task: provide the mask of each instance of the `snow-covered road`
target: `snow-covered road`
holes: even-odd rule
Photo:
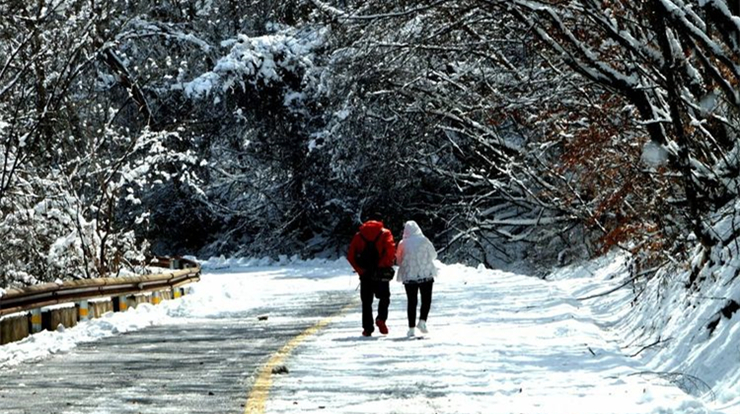
[[[296,350],[288,365],[291,374],[277,377],[266,413],[314,412],[319,413],[458,413],[462,414],[483,413],[601,414],[612,413],[707,413],[704,405],[669,383],[648,375],[636,361],[623,355],[616,343],[607,341],[586,308],[555,285],[532,277],[453,266],[445,268],[435,284],[433,307],[428,321],[430,332],[424,339],[406,339],[405,294],[400,284],[393,283],[388,337],[361,338],[359,309],[345,315]]]
[[[340,313],[343,305],[358,298],[357,281],[345,261],[287,261],[269,266],[247,261],[210,260],[193,294],[179,300],[111,316],[61,332],[46,332],[25,341],[0,347],[0,382],[0,413],[52,412],[65,413],[228,413],[252,411],[247,396],[269,355],[262,353],[248,363],[249,349],[260,343],[270,343],[265,349],[277,350],[304,328],[335,314],[326,326],[301,337],[280,360],[288,373],[272,374],[267,392],[262,394],[265,413],[319,412],[324,413],[541,413],[546,414],[657,413],[710,413],[714,412],[672,384],[648,373],[635,359],[626,357],[610,334],[600,329],[589,308],[571,295],[568,282],[547,282],[531,277],[456,265],[443,267],[435,285],[433,306],[428,322],[430,333],[421,339],[406,339],[405,296],[401,285],[393,281],[388,336],[361,337],[360,308],[357,304]],[[84,360],[81,355],[107,347],[129,346],[136,342],[135,357],[122,358],[121,371],[133,366],[141,367],[121,391],[108,382],[93,380],[71,406],[44,411],[16,404],[11,412],[6,399],[21,388],[28,398],[46,393],[44,382],[25,380],[26,373],[69,363],[100,378],[106,375],[99,359]],[[191,325],[194,329],[177,328],[179,341],[189,343],[184,360],[202,362],[196,389],[178,402],[174,391],[164,407],[162,401],[167,382],[177,377],[178,364],[168,363],[156,370],[141,360],[158,359],[167,348],[177,355],[177,344],[157,343],[157,335],[141,334]],[[234,353],[224,354],[209,345],[220,334]],[[211,403],[224,388],[230,402]],[[260,336],[248,331],[258,326],[268,334]],[[255,321],[262,313],[269,316],[267,321]],[[140,392],[139,397],[128,395],[126,390]],[[195,328],[211,323],[218,328]],[[119,334],[131,329],[144,329],[133,333]],[[158,376],[169,380],[157,382]]]

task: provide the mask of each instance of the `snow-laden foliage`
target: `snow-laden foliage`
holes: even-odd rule
[[[313,67],[313,49],[322,44],[322,36],[318,31],[310,30],[300,33],[293,29],[281,32],[251,38],[245,35],[240,35],[235,39],[223,41],[220,46],[232,48],[228,54],[217,61],[212,71],[208,72],[189,82],[185,82],[183,86],[186,96],[192,99],[207,96],[212,93],[214,88],[220,88],[222,93],[238,87],[245,91],[247,83],[257,88],[274,84],[291,83],[286,77],[304,73]]]
[[[298,243],[313,238],[313,227],[323,224],[309,218],[323,196],[323,190],[313,191],[323,179],[319,160],[313,160],[309,138],[311,124],[317,116],[314,107],[319,95],[321,77],[324,70],[317,54],[324,46],[327,29],[321,26],[298,29],[273,24],[266,29],[269,33],[251,37],[242,35],[220,42],[224,55],[216,60],[212,70],[174,87],[183,91],[185,97],[219,123],[212,126],[218,139],[206,138],[201,149],[209,162],[207,168],[210,179],[203,189],[206,196],[200,207],[221,224],[212,230],[214,242],[206,248],[212,252],[242,248],[260,250],[265,254],[275,249],[303,249]],[[318,250],[326,249],[327,243],[320,243]]]
[[[32,4],[10,2],[0,5],[0,12],[9,18],[0,22],[0,29],[6,36],[0,44],[0,60],[4,63],[0,75],[0,117],[3,121],[0,133],[0,161],[2,168],[0,191],[0,233],[6,242],[0,252],[0,285],[28,284],[68,277],[79,278],[115,274],[124,266],[131,266],[145,259],[149,243],[141,237],[141,230],[146,228],[147,208],[141,208],[138,193],[151,190],[157,181],[177,179],[190,185],[197,183],[198,177],[187,167],[196,163],[196,157],[187,149],[174,147],[183,144],[175,132],[148,129],[154,108],[127,65],[128,59],[116,49],[117,33],[125,33],[130,24],[120,13],[119,2],[99,2],[94,10],[85,2],[55,2],[39,9]],[[138,228],[121,220],[134,212],[141,209],[131,221],[139,224]]]
[[[3,3],[0,45],[0,209],[10,248],[3,252],[4,280],[30,284],[55,272],[86,277],[118,271],[121,255],[215,253],[331,255],[341,253],[364,215],[374,209],[386,214],[386,224],[399,233],[404,220],[416,219],[446,257],[495,266],[524,261],[541,267],[618,248],[636,254],[643,270],[686,259],[698,241],[708,253],[718,241],[706,221],[737,198],[737,130],[735,8],[718,3],[659,0],[645,2],[531,1],[321,1],[251,2],[183,0],[165,3],[110,0],[92,3],[70,0],[41,7],[21,2]]]
[[[593,188],[605,183],[611,188],[620,186],[618,172],[634,158],[636,146],[613,166],[610,176],[596,174],[605,164],[579,151],[587,144],[592,154],[606,144],[616,148],[622,138],[636,135],[629,110],[614,118],[614,109],[626,104],[593,85],[581,85],[577,74],[560,71],[540,55],[540,48],[526,37],[526,26],[511,19],[502,19],[497,10],[470,6],[477,2],[453,2],[416,8],[393,2],[359,2],[342,15],[321,7],[345,25],[337,32],[345,45],[332,55],[331,65],[342,75],[332,79],[335,110],[320,138],[326,145],[318,148],[332,157],[332,172],[343,182],[351,183],[362,198],[349,201],[353,211],[362,211],[364,206],[383,206],[393,218],[412,217],[431,233],[447,255],[495,265],[522,260],[537,262],[565,261],[583,255],[595,237],[582,224],[594,216],[602,195]],[[609,100],[604,105],[595,107],[581,97],[601,93]],[[567,138],[584,134],[582,145],[568,145]],[[584,198],[578,181],[590,186],[592,194]],[[600,234],[604,226],[599,222],[593,226]]]
[[[169,134],[145,132],[133,142],[112,131],[106,131],[106,144],[119,143],[127,147],[115,164],[108,159],[101,160],[93,156],[75,158],[60,166],[51,168],[44,178],[30,177],[24,184],[31,192],[30,196],[5,198],[5,202],[14,202],[12,211],[3,217],[2,226],[8,243],[0,254],[1,272],[16,280],[26,283],[66,276],[75,277],[88,277],[119,272],[122,266],[132,266],[145,260],[148,242],[137,237],[134,230],[146,228],[149,212],[140,208],[138,194],[162,181],[178,180],[188,185],[196,184],[199,180],[185,167],[195,163],[195,157],[186,153],[174,153],[164,145],[177,137]],[[118,216],[135,214],[139,214],[131,220],[137,225],[126,228],[120,226]],[[182,167],[174,171],[169,168],[174,164]],[[98,146],[97,150],[104,152],[104,146]],[[21,262],[17,258],[32,259]]]
[[[473,1],[442,2],[342,2],[313,1],[319,11],[345,28],[347,48],[334,55],[346,62],[356,93],[342,95],[358,99],[347,106],[364,126],[371,115],[386,127],[372,130],[403,137],[403,127],[411,124],[420,148],[428,144],[433,157],[416,170],[436,173],[452,187],[434,186],[445,195],[441,212],[450,235],[450,249],[469,254],[471,247],[502,253],[508,241],[540,244],[536,254],[583,246],[592,253],[618,247],[639,254],[646,267],[686,257],[695,239],[707,247],[717,242],[705,225],[707,217],[737,196],[736,130],[737,97],[731,85],[736,83],[737,27],[733,22],[738,11],[715,2],[698,4],[682,1],[615,2]]]

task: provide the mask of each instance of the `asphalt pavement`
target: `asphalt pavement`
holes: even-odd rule
[[[156,326],[88,343],[79,344],[73,351],[0,371],[0,414],[114,414],[219,413],[240,414],[244,412],[247,396],[260,369],[271,356],[293,338],[322,319],[337,313],[355,299],[355,292],[318,292],[311,297],[285,295],[271,306],[215,319],[183,319],[181,323]],[[258,320],[260,315],[268,315],[268,320]]]

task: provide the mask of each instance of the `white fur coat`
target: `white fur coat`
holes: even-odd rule
[[[397,247],[396,254],[396,264],[398,265],[397,278],[399,282],[405,283],[428,279],[434,279],[437,275],[437,269],[433,261],[438,257],[436,251],[433,245],[423,234],[417,223],[413,221],[405,222],[403,238]]]

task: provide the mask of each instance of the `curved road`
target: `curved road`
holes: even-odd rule
[[[318,321],[338,313],[355,299],[354,292],[320,292],[311,297],[282,296],[281,301],[268,308],[262,308],[220,319],[183,319],[182,323],[157,326],[80,345],[71,352],[3,370],[0,375],[0,414],[29,414],[142,413],[222,413],[239,414],[244,412],[248,394],[261,367],[270,356]],[[269,314],[268,321],[259,321],[257,315]]]

